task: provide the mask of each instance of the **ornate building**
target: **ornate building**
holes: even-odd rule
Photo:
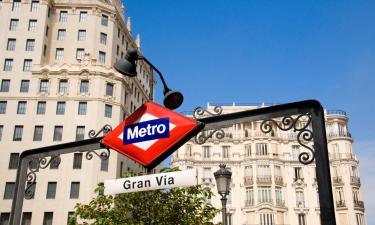
[[[131,47],[140,50],[139,37],[135,41],[130,32],[130,18],[125,19],[124,7],[119,0],[0,0],[0,42],[1,46],[0,63],[0,145],[1,152],[0,163],[0,191],[1,195],[0,208],[0,225],[8,224],[14,189],[19,155],[24,150],[78,140],[87,139],[89,130],[99,131],[106,123],[114,127],[143,103],[152,99],[155,81],[149,66],[139,61],[138,66],[138,76],[130,79],[116,72],[111,66],[126,54],[127,49]],[[142,171],[140,165],[113,151],[109,160],[101,160],[99,156],[87,161],[87,155],[80,153],[61,155],[61,163],[58,167],[51,165],[37,173],[36,185],[32,187],[34,194],[31,199],[24,201],[22,224],[44,225],[64,225],[77,202],[89,202],[93,196],[96,185],[104,179],[120,177],[125,170]]]
[[[293,130],[283,131],[274,125],[269,133],[264,133],[261,128],[262,121],[237,124],[223,129],[223,133],[218,132],[202,144],[197,144],[199,140],[191,140],[173,154],[172,165],[183,169],[198,169],[198,180],[203,186],[211,188],[213,192],[217,192],[213,173],[219,169],[219,163],[224,163],[232,170],[231,192],[228,198],[227,212],[228,224],[237,225],[316,225],[320,224],[320,213],[315,168],[315,163],[304,165],[299,160],[300,153],[309,153],[308,149],[304,148],[297,140],[297,133]],[[328,145],[337,224],[344,225],[365,225],[364,205],[360,188],[361,184],[358,169],[358,160],[352,149],[353,140],[348,130],[348,117],[344,111],[326,111],[326,127],[328,138]],[[258,108],[258,106],[234,106],[221,106],[222,113],[228,113]],[[215,207],[221,208],[220,195],[216,195],[213,199],[209,199]],[[306,118],[300,117],[297,126],[309,126]],[[214,112],[214,106],[208,106],[207,111]],[[217,222],[221,221],[221,214],[213,220]],[[302,143],[312,149],[311,143]],[[210,133],[203,133],[207,138]],[[277,120],[281,124],[281,119]]]

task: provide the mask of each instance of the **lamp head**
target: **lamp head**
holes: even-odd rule
[[[180,92],[176,91],[168,90],[164,92],[164,100],[163,102],[166,108],[173,110],[177,108],[182,104],[183,100],[183,96]]]
[[[220,164],[220,169],[214,173],[215,180],[216,180],[218,192],[222,197],[224,197],[229,194],[230,190],[230,184],[232,172],[226,168],[226,165],[222,164]]]
[[[116,62],[114,66],[114,67],[117,71],[123,75],[131,77],[135,77],[137,74],[136,67],[136,63],[135,63],[138,58],[138,52],[134,49],[132,48],[128,50],[124,59],[121,59]]]

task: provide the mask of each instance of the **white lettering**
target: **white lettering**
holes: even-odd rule
[[[161,134],[165,132],[166,130],[166,126],[163,124],[161,124],[157,126],[157,132]],[[162,129],[159,129],[160,128]]]
[[[132,133],[132,129],[128,129],[127,136],[128,141],[129,139],[133,139],[138,137],[138,126],[134,127],[134,128]]]
[[[145,136],[147,131],[146,128],[143,128],[139,129],[139,135],[140,137],[144,137]]]

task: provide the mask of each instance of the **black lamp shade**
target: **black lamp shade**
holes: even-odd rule
[[[230,190],[231,175],[232,175],[231,171],[228,170],[225,165],[221,164],[220,167],[220,169],[214,173],[215,178],[217,186],[218,192],[221,196],[225,196],[229,194]]]
[[[176,91],[168,90],[164,95],[164,100],[163,102],[166,108],[173,110],[179,107],[183,102],[183,96],[180,92]]]
[[[138,54],[136,50],[134,49],[129,49],[124,59],[121,59],[116,62],[114,66],[114,67],[117,71],[123,75],[131,77],[135,77],[137,74],[136,67],[136,63],[135,63],[138,58]]]

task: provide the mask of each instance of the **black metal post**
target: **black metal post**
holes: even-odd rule
[[[222,196],[221,200],[222,204],[222,217],[223,225],[227,225],[226,210],[227,199],[226,196]]]

